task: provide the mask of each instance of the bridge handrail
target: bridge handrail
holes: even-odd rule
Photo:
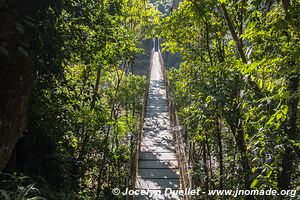
[[[177,153],[180,170],[182,189],[187,189],[192,187],[192,181],[189,171],[188,159],[189,151],[187,146],[186,145],[184,138],[180,129],[176,130],[172,130],[174,134],[176,142]],[[168,78],[167,80],[166,71],[164,65],[164,64],[160,50],[159,51],[159,60],[162,66],[162,71],[164,79],[169,108],[169,112],[171,124],[171,127],[180,127],[180,123],[179,120],[175,106],[172,94],[170,90],[170,84]],[[184,197],[185,200],[189,200],[190,199],[189,195]]]
[[[134,159],[131,164],[132,168],[132,174],[131,185],[131,189],[136,189],[136,183],[138,174],[139,162],[140,151],[141,147],[141,143],[143,132],[143,128],[145,115],[146,111],[148,94],[149,86],[150,82],[151,68],[153,61],[153,57],[154,49],[152,49],[151,52],[150,59],[150,63],[148,68],[147,77],[147,82],[146,87],[144,91],[143,98],[142,113],[141,111],[138,125],[138,130],[139,130],[137,135],[135,149],[134,155],[135,155]],[[132,199],[136,199],[136,197],[135,196],[131,196]]]

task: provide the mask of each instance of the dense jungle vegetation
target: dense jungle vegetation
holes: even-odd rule
[[[145,1],[125,0],[87,1],[83,0],[49,1],[17,1],[1,1],[1,52],[1,115],[0,170],[4,172],[1,176],[0,192],[1,199],[26,199],[33,196],[39,196],[49,199],[104,199],[104,195],[110,195],[110,187],[124,187],[127,179],[131,176],[131,162],[136,150],[136,136],[138,131],[144,93],[147,82],[145,77],[134,75],[131,67],[136,54],[142,51],[140,41],[152,37],[152,21],[158,20],[158,14],[153,5]]]
[[[156,37],[163,38],[162,50],[180,54],[182,60],[180,67],[168,70],[167,74],[188,148],[190,171],[194,188],[200,188],[205,191],[212,189],[294,189],[300,191],[299,95],[300,5],[299,0],[192,0],[174,1],[165,0],[149,2],[145,0],[0,0],[0,173],[0,199],[48,199],[52,200],[85,199],[118,199],[110,193],[113,187],[124,188],[131,184],[130,179],[134,170],[133,162],[138,147],[137,138],[140,129],[144,98],[147,87],[147,77],[134,74],[132,65],[138,53],[143,53],[142,41]],[[205,197],[205,199],[215,199],[223,197]],[[263,197],[269,200],[278,197]],[[247,199],[257,198],[248,195]]]
[[[299,121],[299,80],[300,22],[299,24],[300,5],[299,1],[289,1],[255,0],[251,1],[205,0],[198,1],[192,0],[186,0],[181,3],[179,9],[166,18],[162,24],[161,33],[166,40],[165,49],[174,52],[179,52],[183,59],[182,63],[179,69],[170,70],[168,75],[185,135],[190,145],[189,154],[194,186],[208,189],[228,189],[232,188],[263,189],[273,188],[279,190],[293,188],[299,190],[300,181],[299,172]]]

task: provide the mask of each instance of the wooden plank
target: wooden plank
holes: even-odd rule
[[[141,152],[140,156],[140,160],[176,160],[177,158],[175,153],[165,153],[161,152],[163,153],[155,152]]]
[[[143,145],[145,146],[141,146],[141,152],[152,152],[167,153],[175,153],[175,147],[173,146],[165,146],[157,145],[147,146]]]
[[[180,187],[180,183],[178,178],[174,179],[140,179],[140,180],[137,184],[137,189],[142,189],[146,188],[151,190],[162,189],[169,188],[173,190],[179,189]]]
[[[175,152],[175,144],[173,135],[170,126],[170,120],[168,112],[168,104],[166,95],[166,91],[162,74],[162,66],[160,65],[158,53],[154,53],[153,61],[151,67],[151,71],[149,89],[148,97],[147,101],[146,114],[144,122],[143,132],[141,144],[139,163],[138,176],[136,183],[136,188],[146,190],[151,189],[154,196],[150,197],[145,195],[138,195],[136,199],[145,200],[143,199],[160,200],[158,199],[167,200],[171,199],[175,200],[183,198],[177,195],[169,196],[164,196],[164,189],[168,188],[175,189],[175,190],[180,188],[180,177],[177,158]]]
[[[179,173],[178,169],[172,169],[168,168],[170,169],[139,169],[138,173],[138,177],[140,177],[142,179],[148,179],[152,178],[163,179],[171,179],[178,178],[179,180]]]
[[[178,164],[177,160],[160,160],[156,161],[141,161],[139,162],[139,166],[142,170],[143,167],[143,169],[148,168],[156,169],[157,167],[157,169],[162,168],[168,168],[172,169],[174,168],[178,168]]]

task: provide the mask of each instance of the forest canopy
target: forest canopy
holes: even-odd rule
[[[124,187],[126,179],[133,173],[131,164],[137,149],[136,139],[139,129],[144,95],[147,83],[145,76],[139,76],[132,73],[132,67],[136,54],[144,52],[140,41],[153,37],[152,22],[157,21],[159,14],[152,5],[146,1],[118,0],[92,1],[69,0],[65,1],[13,1],[1,3],[1,70],[1,117],[1,137],[6,139],[0,141],[1,169],[5,172],[1,176],[1,195],[8,196],[14,199],[26,199],[33,196],[41,196],[47,199],[103,199],[111,187]]]
[[[112,196],[112,188],[124,188],[134,185],[133,178],[136,166],[135,158],[139,150],[138,138],[142,128],[149,78],[135,73],[134,64],[140,54],[145,54],[153,48],[144,44],[160,37],[162,54],[167,51],[181,56],[180,66],[167,66],[166,81],[172,93],[185,141],[193,187],[207,192],[212,189],[252,189],[299,190],[300,180],[299,99],[300,3],[296,0],[209,0],[157,1],[135,0],[67,0],[52,1],[44,0],[2,0],[0,4],[0,169],[0,197],[7,199],[81,199],[121,199],[126,197]],[[259,199],[252,195],[244,199]],[[136,66],[145,69],[146,75],[148,66]]]
[[[200,1],[186,0],[181,3],[178,9],[164,19],[160,31],[166,41],[163,45],[166,50],[173,52],[179,52],[183,59],[180,69],[169,70],[168,75],[175,99],[180,118],[190,147],[190,164],[192,165],[194,186],[209,189],[237,188],[256,189],[262,189],[273,188],[278,190],[295,188],[299,190],[299,120],[298,116],[299,104],[299,50],[300,45],[299,24],[299,1],[244,1],[204,0]]]

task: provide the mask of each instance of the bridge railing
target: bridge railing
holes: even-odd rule
[[[135,156],[131,162],[131,168],[132,174],[131,172],[130,187],[132,189],[136,189],[137,175],[138,177],[139,160],[140,154],[141,144],[143,133],[143,128],[145,115],[146,111],[148,95],[149,87],[150,82],[151,68],[153,61],[153,59],[154,49],[151,50],[150,63],[148,68],[147,77],[147,82],[146,87],[144,91],[143,98],[143,104],[139,119],[138,128],[138,133],[136,137],[135,139],[134,137],[135,142],[133,155]],[[137,198],[134,196],[129,196],[131,197],[127,197],[127,199],[131,199],[135,200]]]
[[[164,79],[166,90],[170,119],[173,134],[175,138],[176,153],[178,158],[178,162],[180,170],[181,185],[181,189],[185,189],[192,188],[192,180],[191,176],[189,172],[188,158],[189,152],[188,146],[185,141],[182,132],[179,120],[175,106],[174,101],[172,94],[170,90],[170,84],[168,78],[167,80],[166,71],[164,65],[164,64],[160,50],[159,51],[159,60],[162,66],[162,71]],[[189,200],[190,198],[188,195],[184,197],[185,200]]]

